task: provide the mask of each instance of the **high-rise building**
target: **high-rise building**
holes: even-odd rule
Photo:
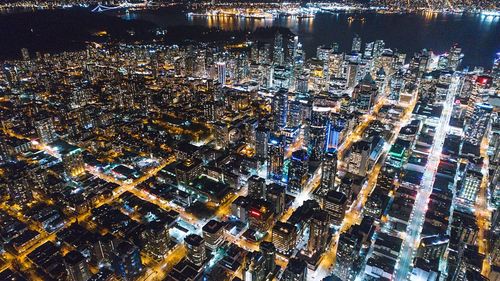
[[[42,118],[36,121],[35,122],[35,126],[37,134],[41,143],[43,144],[47,144],[51,143],[56,140],[56,136],[54,128],[53,119],[52,117],[45,117],[47,118]]]
[[[487,130],[491,117],[493,111],[493,107],[491,105],[487,104],[480,103],[475,105],[474,111],[469,124],[466,126],[465,133],[465,141],[475,146],[479,146]]]
[[[349,62],[348,66],[347,64],[346,82],[346,86],[347,88],[351,88],[355,86],[357,82],[358,78],[358,74],[360,66],[358,62]]]
[[[267,241],[263,241],[259,246],[259,249],[262,254],[264,258],[264,266],[266,274],[267,278],[268,277],[272,276],[275,272],[276,268],[275,257],[276,259],[276,249],[273,243]]]
[[[285,188],[283,185],[275,184],[277,183],[272,183],[266,187],[266,200],[270,202],[271,202],[274,207],[275,217],[277,217],[281,215],[285,210],[286,206],[285,207],[286,201],[285,202],[286,197]]]
[[[297,240],[297,230],[295,226],[287,222],[277,221],[274,226],[272,230],[272,242],[275,246],[277,251],[284,255],[288,256],[291,255],[295,247]]]
[[[111,263],[114,253],[118,243],[118,242],[112,234],[108,233],[103,236],[96,236],[95,240],[92,241],[92,257],[95,262],[100,265],[102,264]]]
[[[462,186],[458,192],[457,198],[463,201],[467,205],[475,203],[480,187],[482,181],[483,175],[479,169],[469,164],[463,180]]]
[[[371,145],[369,141],[362,140],[353,144],[345,162],[347,163],[347,171],[354,174],[365,177],[368,170],[369,158]]]
[[[369,72],[367,72],[364,78],[356,85],[352,94],[352,98],[354,102],[356,109],[362,113],[366,113],[370,112],[375,104],[378,93],[378,89],[375,82],[371,76]]]
[[[369,42],[365,44],[365,48],[363,54],[363,58],[368,59],[373,58],[374,54],[374,52],[375,42]]]
[[[261,159],[266,159],[268,156],[268,146],[270,134],[269,130],[267,128],[259,126],[256,131],[256,149],[255,147],[256,153],[256,157],[257,157]]]
[[[318,253],[322,253],[327,246],[328,238],[330,235],[329,231],[330,225],[327,211],[321,210],[317,210],[319,211],[314,212],[310,221],[309,222],[309,239],[307,245],[307,253],[311,256]]]
[[[212,219],[205,224],[202,229],[203,234],[203,238],[205,242],[205,246],[211,251],[214,251],[221,246],[224,242],[224,223],[217,221]]]
[[[457,69],[460,65],[461,61],[463,57],[462,50],[462,49],[456,44],[452,46],[449,52],[448,61],[448,67],[453,70],[457,70]]]
[[[358,256],[359,252],[360,242],[358,236],[352,234],[348,232],[342,233],[339,237],[336,256],[335,273],[342,280],[353,280],[353,272],[352,268],[355,261]]]
[[[340,226],[345,216],[345,212],[347,208],[347,200],[346,196],[342,193],[332,190],[326,194],[326,196],[324,199],[324,209],[329,215],[329,219],[331,224],[338,226]]]
[[[221,85],[225,85],[226,83],[227,70],[226,63],[224,62],[219,62],[216,64],[217,68],[217,73],[218,81]]]
[[[141,233],[141,238],[143,249],[146,253],[157,261],[161,260],[168,251],[168,247],[170,242],[170,237],[169,230],[168,226],[164,223],[158,222],[152,222],[146,225],[145,224],[146,229]]]
[[[262,281],[266,280],[265,259],[262,253],[257,251],[247,254],[244,266],[243,273],[243,281]]]
[[[277,182],[281,182],[283,178],[283,174],[285,150],[285,143],[282,137],[272,136],[269,144],[268,159],[268,178],[269,178]]]
[[[286,40],[286,49],[284,59],[285,66],[289,68],[292,67],[295,62],[295,59],[297,55],[297,50],[299,46],[298,37],[299,36],[288,36]]]
[[[348,175],[345,176],[340,179],[340,183],[336,189],[338,191],[342,193],[346,196],[348,205],[352,203],[354,191],[353,189],[353,185],[354,185],[352,177],[351,177]]]
[[[121,241],[117,246],[114,253],[113,263],[113,267],[116,275],[120,277],[124,280],[135,280],[136,277],[142,273],[143,267],[139,250],[136,246],[131,243],[127,241]]]
[[[330,112],[323,107],[318,106],[324,101],[316,100],[313,104],[313,108],[311,114],[310,126],[309,135],[309,144],[308,144],[311,148],[311,161],[321,161],[325,152],[326,148],[326,140],[327,126],[330,116]]]
[[[73,281],[86,281],[91,278],[91,273],[88,266],[87,262],[84,256],[79,252],[75,250],[68,252],[64,257],[64,261],[67,273],[68,273],[68,280]]]
[[[299,194],[303,189],[307,181],[308,177],[308,171],[309,165],[308,158],[308,154],[306,150],[297,150],[292,153],[290,165],[288,171],[288,192],[295,194]]]
[[[285,89],[281,89],[277,92],[276,92],[273,98],[272,105],[272,109],[274,121],[274,129],[277,130],[282,129],[287,125],[288,111],[288,93]]]
[[[334,190],[335,186],[335,181],[337,170],[337,152],[335,151],[328,151],[323,157],[321,164],[322,171],[320,184],[322,189],[325,190]]]
[[[22,58],[24,61],[28,61],[30,60],[30,56],[29,51],[27,48],[22,48],[21,51]]]
[[[383,52],[385,48],[385,42],[382,40],[376,40],[374,44],[374,50],[373,57],[376,58],[380,56]]]
[[[330,56],[333,52],[333,50],[331,46],[328,46],[322,45],[317,47],[316,56],[319,59],[326,62],[330,59]]]
[[[83,151],[81,148],[65,143],[57,147],[59,154],[61,158],[66,175],[70,177],[77,177],[85,172],[85,164],[83,158]]]
[[[344,62],[344,54],[342,53],[335,52],[330,55],[328,67],[330,73],[330,77],[333,78],[342,78],[344,75],[344,66],[343,68]]]
[[[287,266],[283,274],[283,276],[281,280],[286,281],[306,281],[307,279],[307,264],[304,260],[296,258],[291,258],[289,261]]]
[[[266,196],[266,183],[265,179],[260,177],[256,175],[254,175],[248,179],[248,196],[254,198],[265,198]]]
[[[417,253],[417,256],[423,258],[427,260],[440,260],[444,255],[447,249],[448,249],[449,237],[450,236],[442,234],[440,235],[436,235],[425,237],[421,239]]]
[[[204,240],[201,236],[195,234],[191,234],[187,236],[186,236],[184,240],[185,244],[187,248],[187,259],[193,263],[194,264],[200,266],[204,264],[207,258],[206,253],[205,241]]]
[[[283,37],[283,36],[280,32],[276,33],[274,41],[273,60],[273,64],[276,65],[280,66],[283,65],[284,59]]]
[[[289,115],[287,119],[288,125],[290,127],[299,127],[302,123],[302,105],[300,101],[297,100],[293,101],[289,104]]]
[[[360,36],[356,34],[355,34],[353,38],[352,45],[351,51],[352,50],[354,52],[361,52],[362,41]]]

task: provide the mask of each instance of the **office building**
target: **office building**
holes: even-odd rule
[[[309,237],[307,245],[307,254],[310,256],[322,253],[326,247],[330,236],[330,229],[329,216],[327,212],[323,210],[319,210],[314,212],[309,222]]]
[[[268,149],[269,149],[268,154],[268,178],[273,180],[280,183],[283,179],[283,175],[285,151],[285,143],[282,137],[273,136],[270,141]]]
[[[35,127],[37,135],[41,144],[49,144],[56,140],[57,136],[56,136],[54,127],[53,118],[51,117],[44,117],[46,118],[41,118],[35,121]]]
[[[218,82],[222,85],[226,85],[227,67],[225,62],[219,62],[216,64],[217,68],[217,72]]]
[[[274,207],[275,217],[279,217],[285,210],[286,206],[285,207],[286,202],[285,201],[286,199],[285,186],[274,183],[271,184],[266,187],[267,191],[266,192],[266,200],[270,202]]]
[[[289,223],[277,221],[274,226],[272,230],[272,242],[275,246],[277,251],[282,254],[286,256],[291,255],[295,247],[297,240],[297,230],[295,226]]]
[[[86,281],[90,279],[91,275],[87,262],[84,256],[79,252],[74,250],[67,253],[64,257],[64,261],[68,275],[68,280],[73,281]]]
[[[353,174],[358,175],[363,177],[366,176],[368,169],[370,152],[371,150],[371,145],[369,141],[362,140],[353,144],[345,161],[347,164],[347,171]]]
[[[124,280],[133,280],[142,273],[143,269],[143,265],[142,263],[139,249],[134,245],[127,241],[121,241],[117,246],[114,253],[113,266],[116,275],[120,277]]]
[[[360,36],[356,34],[355,34],[353,38],[351,51],[354,52],[361,52],[362,41]]]
[[[206,252],[206,248],[204,239],[200,236],[195,234],[191,234],[187,236],[186,236],[184,240],[187,250],[187,259],[194,264],[198,266],[202,266],[205,262],[207,258]]]
[[[264,270],[266,273],[266,277],[270,277],[274,276],[276,269],[276,264],[275,260],[276,256],[276,249],[273,243],[266,241],[262,241],[259,246],[259,250],[262,254],[264,258]]]
[[[287,187],[289,192],[293,194],[298,194],[302,191],[305,186],[308,179],[308,171],[309,165],[308,158],[308,154],[306,150],[297,150],[292,153],[291,160],[289,165],[288,174],[288,185]]]
[[[322,190],[334,190],[335,188],[335,182],[337,170],[337,152],[335,151],[330,151],[326,153],[325,154],[321,163],[322,172],[320,185]]]
[[[346,196],[342,193],[332,190],[326,194],[326,196],[324,199],[324,204],[323,208],[328,214],[330,223],[337,226],[340,226],[344,218],[347,207],[347,200]]]
[[[205,224],[202,229],[203,237],[205,244],[206,248],[213,252],[217,250],[224,242],[224,223],[212,219]]]
[[[248,253],[245,260],[243,272],[243,281],[265,281],[267,275],[265,269],[265,260],[264,256],[261,252],[256,251]]]
[[[274,123],[274,129],[277,130],[283,129],[287,125],[288,111],[288,92],[284,89],[279,89],[275,94],[272,101],[272,108]]]
[[[248,195],[249,197],[258,199],[261,198],[266,198],[266,184],[265,179],[257,176],[258,175],[254,175],[248,179]]]
[[[283,274],[283,276],[281,280],[288,281],[306,281],[307,279],[307,265],[305,261],[301,259],[295,258],[291,258],[289,261],[287,266]]]

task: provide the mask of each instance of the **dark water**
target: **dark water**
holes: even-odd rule
[[[305,19],[279,18],[274,20],[225,18],[189,17],[180,8],[122,12],[118,14],[100,14],[81,9],[30,12],[10,14],[0,14],[0,59],[20,56],[20,49],[26,47],[32,52],[38,51],[47,52],[57,52],[82,48],[85,41],[98,40],[91,34],[100,30],[107,30],[112,40],[136,39],[141,36],[146,37],[158,26],[168,28],[167,38],[184,31],[178,26],[201,26],[231,31],[240,30],[244,32],[252,31],[259,27],[268,27],[273,26],[286,27],[299,36],[299,40],[303,45],[308,56],[314,56],[317,46],[337,42],[342,50],[350,50],[353,34],[359,34],[364,42],[380,39],[385,41],[387,47],[395,48],[410,54],[424,48],[431,49],[437,53],[446,52],[453,43],[460,43],[465,54],[463,65],[491,67],[495,54],[500,51],[500,17],[487,17],[479,15],[409,14],[385,14],[367,13],[354,15],[358,20],[349,23],[348,18],[351,14],[331,14],[327,13],[317,14],[315,18]],[[129,38],[128,30],[135,30],[134,38]]]
[[[353,14],[334,14],[326,13],[318,14],[315,18],[307,19],[277,18],[273,20],[255,19],[241,19],[222,17],[207,17],[197,16],[189,17],[177,11],[167,10],[160,10],[156,11],[142,11],[134,12],[123,18],[134,18],[153,22],[164,27],[169,27],[177,25],[200,25],[208,27],[216,27],[226,30],[253,30],[258,27],[269,26],[277,26],[290,28],[298,36],[304,47],[308,56],[314,56],[317,45],[328,44],[335,42],[339,43],[342,50],[350,49],[354,34],[360,35],[364,43],[380,39],[386,41],[386,46],[410,53],[426,48],[431,49],[437,53],[446,52],[452,44],[459,43],[462,47],[465,54],[464,65],[490,67],[496,53],[500,51],[500,17],[487,17],[479,15],[435,14],[387,14],[367,13],[354,15],[356,19],[364,18],[364,21],[356,20],[350,23],[347,18]]]

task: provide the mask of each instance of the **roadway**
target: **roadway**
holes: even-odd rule
[[[375,187],[378,176],[384,163],[388,151],[392,145],[396,140],[400,130],[404,126],[410,121],[413,109],[417,100],[415,97],[410,104],[405,108],[403,116],[394,129],[395,133],[385,147],[382,155],[371,171],[370,171],[366,181],[357,197],[351,205],[345,216],[340,229],[333,237],[329,246],[323,255],[322,259],[318,268],[312,278],[316,280],[321,280],[330,274],[335,264],[337,247],[337,243],[339,238],[339,234],[349,230],[354,225],[361,222],[363,208],[369,196]],[[374,118],[366,118],[359,126],[362,128],[357,127],[355,131],[356,133],[349,136],[349,138],[360,138],[369,123],[375,119],[375,116],[371,116]],[[384,98],[379,101],[383,103],[377,103],[377,107],[373,112],[377,113],[387,100]]]
[[[415,201],[410,219],[399,255],[398,263],[396,265],[396,270],[394,274],[395,280],[408,280],[410,277],[411,269],[414,257],[419,244],[420,235],[428,206],[429,198],[432,192],[432,187],[434,183],[435,177],[440,160],[445,137],[448,131],[448,125],[450,120],[453,102],[458,84],[458,77],[453,77],[450,87],[443,105],[443,111],[437,126],[433,144],[424,173],[422,181]]]
[[[483,158],[482,171],[483,176],[478,195],[477,199],[475,203],[475,208],[476,223],[479,229],[478,233],[478,237],[477,244],[479,248],[479,252],[485,255],[485,259],[483,261],[483,268],[481,274],[484,276],[488,276],[490,272],[491,268],[489,261],[489,255],[487,238],[487,234],[490,228],[490,224],[491,212],[488,208],[488,199],[489,173],[488,169],[489,165],[489,158],[487,152],[489,144],[489,138],[488,133],[482,139],[480,150],[480,154]]]

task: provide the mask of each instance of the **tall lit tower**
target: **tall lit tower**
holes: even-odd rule
[[[288,114],[288,95],[287,91],[282,89],[277,92],[273,98],[272,105],[272,109],[274,117],[274,129],[277,130],[282,129],[286,126],[287,122]]]
[[[361,37],[359,35],[355,34],[353,38],[352,45],[352,49],[350,49],[354,52],[358,52],[358,54],[361,50],[361,46],[362,44]]]
[[[327,152],[324,156],[321,163],[322,167],[321,182],[321,189],[326,191],[329,190],[333,190],[335,185],[335,181],[337,170],[337,151],[330,151],[332,152]]]
[[[227,70],[226,63],[224,62],[217,62],[217,67],[218,81],[221,85],[225,85],[226,83],[226,74]]]
[[[288,172],[288,191],[294,194],[299,194],[302,190],[307,180],[308,166],[308,155],[306,150],[297,150],[292,153],[291,161],[290,166]]]

